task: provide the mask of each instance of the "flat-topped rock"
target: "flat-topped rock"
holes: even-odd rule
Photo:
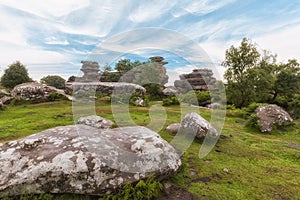
[[[60,94],[66,97],[70,100],[74,99],[70,96],[65,94],[63,90],[58,89],[54,87],[39,83],[35,82],[29,82],[31,83],[26,83],[20,84],[14,87],[14,88],[11,92],[12,97],[16,99],[29,100],[31,101],[48,99],[53,92],[56,93]]]
[[[146,93],[146,89],[143,87],[139,85],[131,83],[119,82],[88,82],[84,83],[78,82],[73,82],[68,84],[68,87],[72,88],[76,98],[77,93],[78,94],[88,92],[95,92],[95,94],[102,96],[108,96],[114,93],[115,94],[136,94],[143,95]]]
[[[181,164],[181,160],[173,147],[171,146],[156,133],[144,127],[131,127],[112,129],[98,129],[84,125],[73,125],[53,128],[30,136],[16,141],[0,144],[0,198],[9,195],[22,195],[26,190],[26,193],[69,193],[95,195],[103,195],[112,192],[127,182],[136,182],[153,174],[158,178],[161,179],[173,174],[178,170]]]

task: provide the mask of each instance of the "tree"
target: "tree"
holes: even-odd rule
[[[228,68],[224,76],[227,81],[227,90],[226,92],[228,101],[232,103],[237,107],[243,107],[248,105],[254,100],[255,94],[253,77],[254,77],[255,71],[252,71],[257,65],[259,62],[260,55],[255,45],[251,43],[252,42],[245,38],[242,41],[240,46],[238,47],[231,46],[227,51],[226,49],[225,61],[221,64]]]
[[[66,80],[61,77],[57,75],[49,75],[44,77],[43,77],[40,82],[47,85],[55,87],[59,89],[65,89],[65,84]]]
[[[273,103],[279,95],[283,96],[286,99],[291,99],[295,93],[299,93],[300,87],[300,72],[299,63],[294,59],[290,60],[288,60],[288,63],[282,63],[276,66],[275,71],[274,69],[275,79],[274,84],[272,90],[273,97],[272,99]]]
[[[4,72],[3,76],[1,78],[1,85],[8,88],[14,88],[16,85],[28,82],[32,82],[33,80],[29,77],[28,72],[26,68],[23,64],[18,61],[16,61],[16,62],[8,66],[8,67]]]

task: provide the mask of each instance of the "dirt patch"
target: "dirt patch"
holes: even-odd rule
[[[165,190],[161,196],[155,199],[156,200],[176,200],[180,199],[181,200],[201,200],[198,197],[187,191],[177,186],[171,184],[167,189],[165,185],[164,190]]]

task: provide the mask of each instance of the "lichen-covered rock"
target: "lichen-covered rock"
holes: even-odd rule
[[[12,97],[16,99],[28,100],[32,101],[41,100],[45,100],[49,98],[52,92],[53,93],[57,93],[62,95],[66,97],[70,100],[74,99],[70,96],[65,94],[63,90],[60,90],[54,87],[43,84],[38,83],[34,82],[29,82],[31,83],[26,83],[20,84],[14,87],[14,88],[11,92]]]
[[[162,91],[164,95],[169,96],[174,96],[180,93],[178,91],[175,87],[171,86],[166,88]]]
[[[112,127],[114,123],[110,120],[106,119],[96,115],[92,115],[92,116],[81,117],[77,120],[77,124],[81,124],[93,127],[100,129],[105,129],[110,128]]]
[[[181,122],[181,128],[185,129],[195,135],[195,137],[199,139],[204,137],[209,133],[214,136],[217,136],[218,134],[218,133],[214,127],[206,120],[196,113],[195,112],[191,112],[191,113],[186,114]]]
[[[14,97],[7,96],[3,96],[5,97],[0,98],[0,102],[3,104],[9,104],[13,98]]]
[[[256,109],[256,113],[259,118],[258,123],[259,127],[260,125],[261,132],[271,132],[274,125],[284,126],[289,125],[291,124],[293,120],[289,114],[281,108],[279,106],[271,104],[272,105],[262,106],[261,106]]]
[[[143,87],[139,85],[131,83],[119,82],[70,82],[72,83],[68,83],[67,87],[71,88],[75,97],[86,96],[95,95],[104,96],[108,96],[112,94],[132,94],[143,95],[146,93],[146,89]]]
[[[4,89],[0,89],[0,98],[5,97],[3,96],[8,96],[11,94]]]
[[[180,126],[180,123],[174,123],[172,124],[171,124],[167,127],[166,128],[167,131],[171,133],[177,133],[180,128],[181,124]]]
[[[73,125],[53,128],[16,141],[0,144],[0,198],[9,195],[19,195],[23,193],[70,193],[96,195],[103,195],[112,192],[119,187],[128,181],[135,182],[154,173],[159,179],[175,173],[181,165],[180,159],[174,148],[165,141],[156,133],[144,127],[129,127],[114,129],[98,129],[84,125]]]

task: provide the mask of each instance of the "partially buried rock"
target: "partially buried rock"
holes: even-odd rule
[[[195,135],[195,137],[199,139],[205,137],[208,133],[212,135],[213,136],[218,136],[218,133],[214,127],[206,120],[195,112],[191,112],[191,113],[186,114],[182,121],[181,122],[181,129],[186,130],[191,133]]]
[[[0,144],[0,197],[20,195],[26,193],[69,193],[93,195],[104,195],[113,191],[128,182],[136,182],[153,174],[158,178],[164,178],[175,173],[179,168],[181,164],[181,160],[173,147],[171,146],[156,133],[144,127],[130,127],[114,129],[97,129],[89,126],[81,125],[56,127],[19,140],[3,144]]]
[[[77,124],[81,124],[93,127],[100,129],[105,129],[110,128],[112,127],[114,123],[110,120],[106,119],[96,115],[92,115],[90,116],[82,117],[77,120]]]
[[[171,124],[167,127],[166,128],[167,131],[171,133],[177,133],[180,128],[180,123],[174,123],[172,124]]]
[[[271,104],[272,105],[262,106],[261,106],[256,109],[256,113],[259,118],[258,123],[258,124],[261,128],[261,132],[271,132],[274,125],[284,126],[289,125],[291,124],[293,120],[289,114],[281,108],[279,106]]]

